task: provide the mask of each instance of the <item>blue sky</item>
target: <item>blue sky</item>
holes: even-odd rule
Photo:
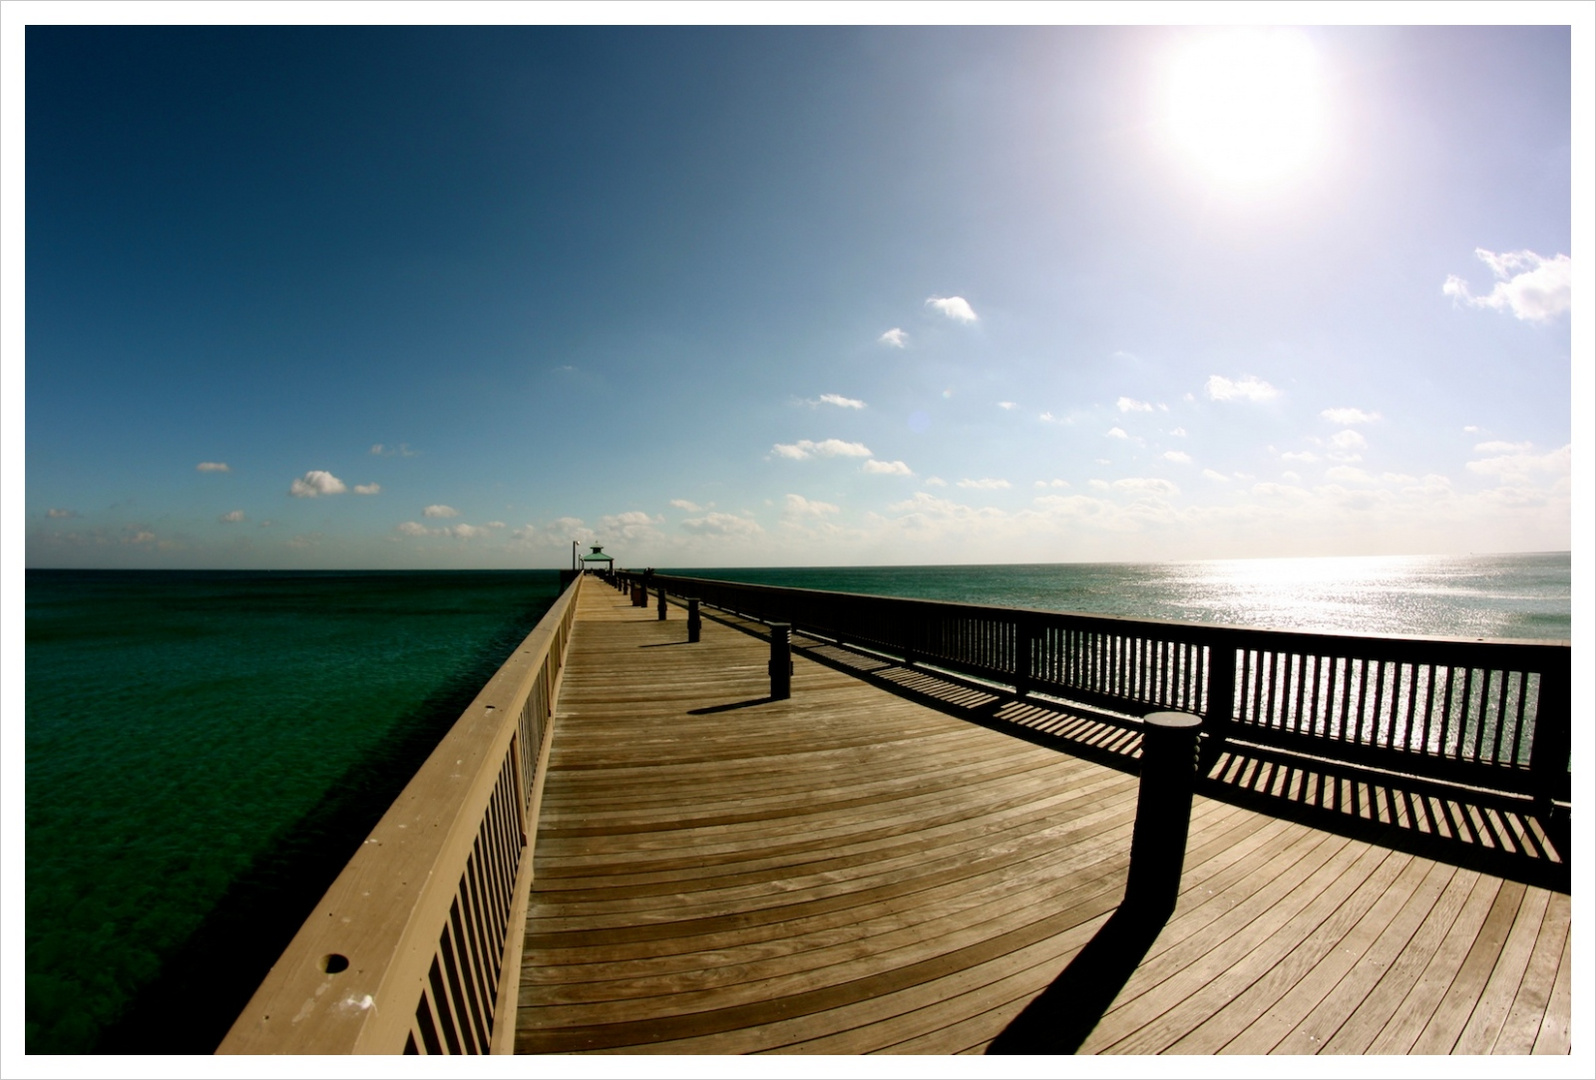
[[[1175,559],[1569,549],[1573,468],[1588,457],[1587,349],[1576,372],[1572,333],[1589,322],[1587,273],[1569,259],[1589,230],[1589,109],[1575,117],[1568,27],[1310,27],[1276,31],[1153,27],[482,28],[29,27],[26,39],[26,558],[28,566],[398,568],[565,566],[572,540],[604,542],[624,565],[699,566]]]

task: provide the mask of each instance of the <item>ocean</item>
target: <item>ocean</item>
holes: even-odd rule
[[[26,1051],[209,1053],[302,920],[440,736],[557,596],[558,572],[150,572],[29,570],[26,579]],[[1570,555],[1550,554],[1439,558],[1249,560],[1205,563],[678,570],[673,573],[821,589],[1243,625],[1390,633],[1562,639],[1570,636]]]

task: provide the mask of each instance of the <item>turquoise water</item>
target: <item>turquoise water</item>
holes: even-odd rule
[[[557,572],[331,573],[28,571],[26,604],[26,1011],[28,1052],[209,1052],[304,917],[439,737],[556,597]],[[1483,637],[1568,638],[1571,558],[1558,554],[1440,559],[1294,559],[1172,564],[682,570],[693,575],[823,589],[1233,624]]]
[[[1286,629],[1553,640],[1570,638],[1570,556],[1568,552],[1505,555],[1262,559],[1150,564],[1060,564],[976,566],[820,568],[685,569],[661,572],[764,584],[1054,610]]]
[[[557,596],[557,572],[370,574],[28,571],[26,604],[26,1038],[28,1053],[121,1050],[209,1051],[331,879],[440,736]]]

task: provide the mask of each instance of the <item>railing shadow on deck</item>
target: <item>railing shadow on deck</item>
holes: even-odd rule
[[[1550,817],[1533,800],[1230,741],[1205,743],[1196,794],[1318,829],[1463,868],[1564,893],[1571,889],[1569,822],[1565,811]],[[1125,772],[1138,773],[1142,728],[1138,718],[1048,697],[1016,695],[1013,690],[844,645],[794,635],[794,652],[903,698],[1004,734]],[[703,616],[758,637],[764,637],[763,623],[716,610]]]

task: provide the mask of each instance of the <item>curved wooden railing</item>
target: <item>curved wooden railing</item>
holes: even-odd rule
[[[766,622],[790,622],[794,630],[989,681],[1138,715],[1162,709],[1201,714],[1206,737],[1235,739],[1300,753],[1554,801],[1570,798],[1570,646],[1559,642],[1292,632],[897,598],[647,574],[647,586]],[[642,585],[646,575],[622,571],[620,581]]]
[[[532,874],[532,850],[558,687],[583,578],[577,577],[456,722],[338,877],[268,975],[219,1048],[219,1053],[466,1053],[511,1051],[525,910]]]

